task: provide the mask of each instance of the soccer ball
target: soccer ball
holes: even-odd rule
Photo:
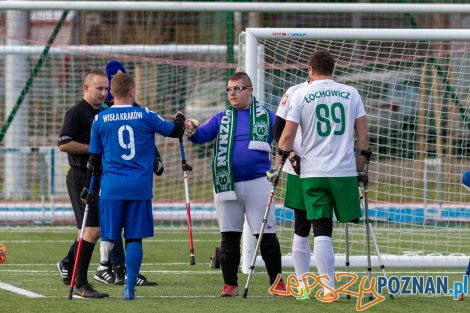
[[[7,249],[5,245],[1,243],[0,244],[0,264],[3,264],[5,262],[7,255]]]

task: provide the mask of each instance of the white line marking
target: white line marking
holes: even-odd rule
[[[32,266],[30,267],[47,266],[51,266],[56,267],[56,263],[33,263],[35,264],[27,263],[9,263],[5,264],[9,267],[11,266],[18,267],[27,267]],[[142,263],[142,266],[167,266],[184,265],[188,265],[188,262],[176,262],[172,263],[168,262],[162,263],[156,262],[158,263]],[[90,264],[91,266],[98,265],[100,264],[98,263],[91,262]]]
[[[1,242],[5,244],[9,244],[16,243],[14,244],[36,243],[69,243],[72,241],[68,240],[6,240]],[[188,242],[188,239],[153,239],[148,240],[144,240],[143,242],[146,243],[156,243],[177,242],[184,242],[184,243]],[[195,239],[194,242],[200,243],[205,242],[220,242],[220,239]]]
[[[30,298],[44,298],[45,296],[20,288],[13,286],[12,285],[0,282],[0,289],[4,289],[4,290],[19,294]]]

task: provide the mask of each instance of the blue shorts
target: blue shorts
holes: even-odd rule
[[[150,237],[154,236],[153,220],[152,203],[152,199],[142,200],[126,200],[104,199],[100,199],[99,205],[100,213],[100,231],[101,237],[107,238],[113,240],[120,239],[122,228],[124,228],[124,237],[127,238],[136,239]]]

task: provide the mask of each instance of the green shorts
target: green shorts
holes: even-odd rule
[[[357,179],[356,177],[313,177],[301,179],[304,195],[304,199],[307,211],[307,219],[311,220],[323,218],[333,218],[333,209],[339,222],[348,222],[360,218],[362,214],[360,206],[360,198]]]
[[[306,209],[304,199],[301,179],[296,175],[288,174],[286,186],[286,192],[284,202],[284,206],[288,208],[297,209],[305,211]]]

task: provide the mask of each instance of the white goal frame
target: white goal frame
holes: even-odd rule
[[[258,39],[298,40],[413,40],[443,40],[447,41],[458,40],[470,40],[470,32],[466,29],[385,29],[345,28],[247,28],[245,34],[245,59],[244,70],[252,80],[255,93],[260,88],[259,84],[263,84],[263,77],[258,77],[262,71],[257,67],[264,62],[258,59],[264,54],[259,54]],[[459,254],[446,256],[438,255],[421,256],[417,255],[382,255],[383,263],[388,267],[459,267],[464,268],[468,262],[468,256]],[[256,242],[246,222],[243,233],[241,271],[247,275],[252,261]],[[350,261],[352,267],[363,267],[367,265],[365,256],[353,256]],[[337,254],[335,258],[336,267],[343,267],[345,259],[344,254]],[[292,256],[288,255],[282,258],[283,266],[293,266]],[[257,255],[255,266],[264,266],[264,261]],[[373,266],[378,266],[377,260],[373,256]],[[316,266],[312,255],[311,260],[311,266]]]

